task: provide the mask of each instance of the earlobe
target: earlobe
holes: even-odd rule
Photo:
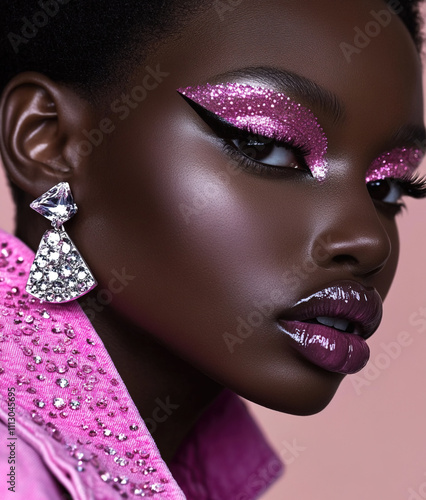
[[[36,197],[60,181],[70,181],[79,165],[78,155],[70,154],[70,145],[74,140],[75,130],[82,130],[78,123],[83,117],[78,113],[85,108],[78,96],[67,87],[60,86],[41,74],[33,72],[25,72],[19,74],[10,81],[4,90],[0,102],[0,148],[4,165],[11,181],[22,190]]]

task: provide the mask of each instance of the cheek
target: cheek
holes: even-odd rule
[[[92,176],[98,181],[86,196],[89,205],[84,214],[86,223],[78,239],[85,242],[85,254],[102,288],[108,288],[112,276],[118,271],[132,277],[121,291],[113,296],[112,306],[181,353],[197,362],[204,357],[208,358],[211,351],[229,355],[223,334],[235,330],[238,325],[238,317],[246,317],[254,311],[256,303],[276,289],[283,290],[282,273],[299,253],[302,245],[300,215],[296,216],[296,200],[300,193],[283,195],[283,185],[273,181],[261,183],[255,177],[237,169],[216,146],[182,137],[177,130],[171,137],[167,148],[155,147],[148,137],[128,142],[128,134],[122,137],[123,142],[111,152],[107,164]],[[127,151],[125,165],[121,168],[115,167],[124,161],[120,151]]]
[[[146,314],[165,320],[172,317],[174,322],[184,325],[209,317],[230,313],[233,320],[258,292],[263,283],[269,284],[269,275],[277,277],[286,257],[285,234],[294,234],[292,219],[288,214],[261,201],[265,197],[256,192],[256,183],[245,174],[227,171],[225,161],[216,154],[198,149],[196,156],[189,151],[182,155],[166,153],[146,156],[150,161],[140,160],[126,166],[121,175],[104,182],[97,200],[93,200],[93,205],[85,237],[92,240],[91,248],[101,249],[102,261],[93,266],[105,285],[112,269],[120,269],[125,266],[128,273],[137,277],[115,301],[143,325]]]

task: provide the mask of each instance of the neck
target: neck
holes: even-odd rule
[[[95,314],[91,322],[103,342],[157,446],[164,461],[169,464],[178,450],[180,444],[201,415],[224,388],[171,352],[143,329],[128,322],[108,307]]]

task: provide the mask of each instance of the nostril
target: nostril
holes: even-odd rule
[[[346,254],[341,254],[333,257],[333,260],[338,263],[341,264],[349,263],[350,264],[358,264],[358,260],[354,257],[352,255]]]

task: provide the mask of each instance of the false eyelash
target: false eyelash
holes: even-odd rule
[[[223,152],[236,162],[241,169],[259,174],[266,175],[273,177],[285,177],[291,175],[292,172],[303,172],[312,176],[311,172],[303,158],[298,159],[298,164],[299,162],[304,169],[299,169],[292,167],[287,168],[264,164],[254,160],[245,155],[233,145],[232,145],[225,139],[220,138]],[[292,150],[297,154],[296,150],[297,146],[293,147],[290,143],[279,142],[284,145],[289,149]]]
[[[414,175],[407,174],[400,178],[390,178],[393,180],[399,185],[405,195],[418,199],[426,198],[426,175],[419,177],[418,173],[412,174]]]
[[[409,196],[413,198],[420,199],[426,198],[426,176],[419,177],[419,173],[416,173],[412,175],[407,174],[400,178],[395,180],[401,189],[403,195]],[[400,213],[403,209],[407,209],[405,203],[396,203],[399,207],[395,213]]]
[[[216,132],[222,145],[223,151],[236,162],[240,168],[257,173],[272,176],[288,176],[290,171],[304,172],[313,175],[306,161],[306,157],[311,153],[307,146],[297,144],[292,138],[284,141],[258,134],[255,129],[250,124],[244,129],[240,129],[226,122],[219,121],[216,125]],[[271,141],[275,144],[286,148],[294,153],[298,163],[303,169],[298,169],[291,167],[287,168],[264,164],[247,156],[234,145],[229,142],[232,139],[238,139],[242,140],[252,138],[251,135],[260,140]]]
[[[258,139],[268,141],[272,140],[275,144],[283,146],[294,152],[298,160],[305,170],[312,175],[311,171],[306,163],[305,159],[311,152],[308,144],[304,145],[296,144],[294,139],[282,140],[272,137],[268,137],[260,134],[255,130],[255,126],[249,124],[243,129],[238,128],[227,121],[186,96],[184,94],[180,94],[194,110],[213,131],[218,138],[222,145],[224,152],[238,163],[241,168],[264,173],[272,173],[275,166],[263,165],[247,157],[234,146],[228,142],[232,139],[246,139],[253,135]],[[275,167],[275,173],[283,175],[287,169],[281,167]]]
[[[401,196],[407,196],[418,199],[426,198],[426,176],[419,177],[419,173],[411,174],[406,174],[400,178],[388,178],[389,181],[393,181],[401,188],[402,194]],[[403,209],[407,210],[406,204],[402,202],[393,203],[378,202],[386,209],[393,211],[392,215],[394,216],[402,212]]]
[[[401,196],[408,196],[419,199],[426,197],[426,176],[419,178],[419,173],[407,174],[399,178],[390,177],[370,182],[390,181],[396,183],[400,188],[402,192]],[[406,204],[402,202],[389,203],[378,200],[374,202],[393,215],[394,216],[402,212],[403,209],[407,210]]]
[[[241,129],[232,125],[219,123],[218,126],[221,132],[220,137],[224,139],[242,139],[253,138],[252,135],[256,139],[267,141],[272,141],[276,144],[290,149],[301,157],[305,157],[310,154],[310,150],[307,145],[300,145],[292,138],[281,140],[275,138],[262,135],[256,132],[255,127],[249,124],[243,129]]]

